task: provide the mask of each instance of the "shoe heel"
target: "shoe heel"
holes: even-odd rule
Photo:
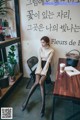
[[[22,106],[21,110],[24,111],[26,108],[26,106]]]
[[[40,115],[41,113],[41,118],[44,117],[45,113],[45,110],[41,110]]]
[[[41,118],[44,117],[44,112],[41,113]]]

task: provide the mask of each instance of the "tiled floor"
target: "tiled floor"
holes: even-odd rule
[[[13,107],[13,120],[51,120],[52,106],[52,100],[53,96],[51,95],[47,95],[46,98],[46,110],[45,115],[42,119],[40,116],[41,102],[40,88],[38,87],[33,95],[30,100],[26,110],[22,112],[21,109],[21,107],[25,99],[26,98],[29,91],[29,87],[27,90],[26,87],[26,79],[23,79],[15,89],[12,94],[8,97],[3,106],[8,107],[6,106],[11,107]],[[75,113],[77,110],[77,106],[79,110],[80,108],[80,107],[76,105],[73,106],[72,102],[70,101],[68,101],[56,100],[55,116],[55,120],[64,120],[72,114],[73,114],[73,108]],[[72,120],[80,120],[80,114],[79,116],[73,119],[69,119]],[[47,89],[50,90],[51,88],[48,84],[46,87],[46,91]]]

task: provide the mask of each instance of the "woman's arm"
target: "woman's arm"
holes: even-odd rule
[[[41,75],[45,75],[46,76],[49,66],[50,63],[53,56],[54,51],[53,49],[50,53],[45,65],[42,71],[41,70]]]

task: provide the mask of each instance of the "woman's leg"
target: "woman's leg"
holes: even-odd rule
[[[28,103],[31,96],[35,90],[39,83],[40,77],[41,76],[37,74],[36,77],[35,83],[33,85],[30,90],[27,98],[22,106],[22,111],[24,111]]]
[[[41,90],[42,102],[41,115],[41,117],[43,117],[45,112],[45,83],[44,85],[46,77],[47,76],[42,76],[39,82]]]

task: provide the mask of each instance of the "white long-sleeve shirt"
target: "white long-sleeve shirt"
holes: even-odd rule
[[[36,68],[35,74],[46,75],[48,70],[49,66],[50,63],[54,52],[53,48],[52,48],[49,46],[45,47],[41,47],[39,51],[38,60],[39,60],[38,63],[37,70]],[[43,69],[42,69],[41,65],[41,61],[46,61],[46,63]]]

